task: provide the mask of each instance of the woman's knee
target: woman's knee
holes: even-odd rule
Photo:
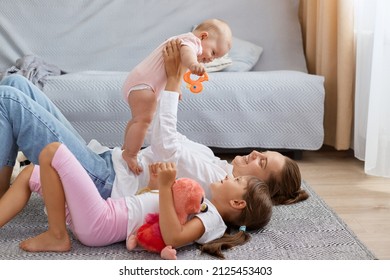
[[[6,85],[14,87],[15,86],[28,83],[28,79],[21,75],[17,74],[14,74],[4,77],[0,84],[2,85]]]
[[[61,144],[60,142],[53,142],[51,143],[50,143],[43,148],[39,155],[39,163],[40,165],[45,164],[50,164],[56,152]]]

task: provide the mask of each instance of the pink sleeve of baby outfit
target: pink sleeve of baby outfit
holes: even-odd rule
[[[180,38],[182,42],[181,45],[184,45],[190,47],[196,55],[197,56],[201,54],[202,52],[201,40],[192,33],[190,32],[188,33],[183,34],[177,37]]]

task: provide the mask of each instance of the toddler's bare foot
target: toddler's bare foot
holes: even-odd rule
[[[20,244],[20,248],[26,251],[35,252],[43,252],[47,251],[56,252],[65,252],[71,250],[71,243],[70,238],[67,232],[63,234],[57,235],[49,231],[47,231],[34,237],[23,241]]]

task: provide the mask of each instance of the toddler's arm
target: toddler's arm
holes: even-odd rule
[[[157,173],[159,188],[159,207],[160,211],[159,218],[159,223],[162,236],[165,244],[174,247],[179,247],[195,241],[201,237],[205,230],[203,223],[199,218],[195,217],[190,220],[183,225],[181,225],[175,210],[172,192],[172,186],[174,183],[176,176],[176,164],[169,162],[167,163],[160,163]]]

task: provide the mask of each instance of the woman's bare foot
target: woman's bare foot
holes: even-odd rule
[[[20,248],[26,251],[35,252],[42,252],[46,251],[57,252],[65,252],[71,250],[71,243],[70,238],[67,232],[63,234],[55,234],[49,231],[47,231],[34,237],[23,241],[20,244]]]

